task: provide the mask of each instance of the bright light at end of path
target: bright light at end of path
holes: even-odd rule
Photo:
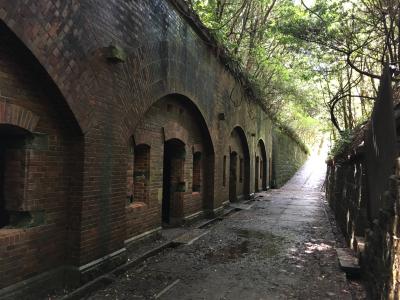
[[[307,162],[306,163],[308,169],[313,170],[313,171],[310,177],[307,181],[306,185],[313,185],[313,177],[318,178],[322,176],[324,176],[320,174],[325,173],[326,169],[326,166],[325,161],[327,157],[329,148],[328,138],[325,136],[326,137],[322,137],[322,141],[313,149],[312,148],[311,154]]]

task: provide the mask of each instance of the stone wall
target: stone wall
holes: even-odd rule
[[[326,188],[327,199],[335,214],[338,224],[343,232],[349,247],[353,249],[360,259],[363,275],[367,281],[371,299],[400,299],[400,286],[398,281],[400,277],[400,268],[399,246],[400,226],[399,222],[400,210],[400,181],[398,176],[393,174],[388,180],[390,189],[384,193],[382,207],[378,213],[378,217],[370,221],[367,215],[367,196],[368,190],[365,175],[365,167],[362,162],[362,158],[357,157],[338,163],[330,161],[328,165]],[[395,173],[400,174],[400,168]]]
[[[282,132],[279,128],[274,127],[273,134],[272,168],[272,187],[278,188],[284,185],[296,172],[304,163],[308,155],[308,154],[298,142],[286,134]]]
[[[363,239],[365,234],[365,230],[368,226],[368,214],[367,210],[368,202],[367,187],[366,168],[363,162],[364,152],[362,146],[346,157],[338,158],[329,161],[328,164],[326,182],[326,194],[329,204],[334,211],[337,222],[349,244],[353,244],[357,240]]]
[[[256,157],[264,154],[265,188],[271,180],[272,136],[272,122],[260,106],[250,98],[212,46],[204,41],[202,29],[196,27],[168,1],[154,0],[125,1],[107,0],[68,1],[0,0],[0,136],[2,140],[23,138],[24,142],[1,151],[1,190],[7,196],[0,199],[0,289],[0,296],[53,278],[79,285],[125,261],[125,243],[140,235],[159,229],[162,224],[166,144],[170,141],[183,143],[185,151],[179,157],[182,170],[170,180],[173,191],[173,215],[180,223],[198,215],[213,216],[221,212],[230,195],[230,157],[234,147],[241,153],[243,161],[241,178],[235,191],[236,195],[246,197],[261,186],[255,184]],[[199,186],[193,189],[193,154],[201,152],[201,157]],[[287,140],[284,151],[297,162],[302,156],[294,143]],[[275,173],[281,184],[290,174],[279,166]],[[16,200],[12,200],[14,195],[24,195]],[[232,132],[240,137],[232,139]]]
[[[328,161],[326,188],[327,199],[335,214],[338,224],[343,232],[349,247],[354,250],[359,257],[364,276],[368,282],[371,299],[400,299],[399,280],[399,243],[400,227],[398,221],[400,215],[399,172],[398,133],[400,128],[399,107],[393,108],[393,102],[392,92],[391,73],[386,65],[381,81],[377,99],[369,122],[354,129],[351,140],[341,144],[340,153],[336,153],[334,158]]]

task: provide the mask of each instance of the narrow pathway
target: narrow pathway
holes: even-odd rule
[[[193,243],[172,249],[167,249],[136,268],[131,269],[112,284],[90,296],[93,299],[247,299],[352,299],[344,274],[339,269],[336,254],[334,249],[335,241],[325,209],[322,190],[325,173],[325,165],[322,158],[314,155],[307,162],[299,172],[281,189],[257,194],[254,204],[250,209],[234,213],[222,221],[209,227],[209,232]]]

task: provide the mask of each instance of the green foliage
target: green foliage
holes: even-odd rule
[[[329,155],[333,158],[343,154],[343,153],[347,152],[348,149],[352,142],[354,137],[353,132],[352,130],[345,130],[340,134],[338,139],[336,140],[329,153]]]
[[[192,0],[191,4],[200,17],[202,21],[211,31],[220,43],[228,49],[230,56],[237,62],[246,78],[244,84],[270,115],[273,120],[301,144],[305,141],[310,145],[318,133],[321,124],[320,110],[324,111],[324,107],[318,99],[317,90],[313,87],[315,75],[308,50],[293,42],[295,38],[281,31],[280,24],[282,20],[292,13],[300,15],[305,14],[290,0],[262,0],[250,1]]]
[[[229,53],[229,64],[233,64],[240,74],[238,77],[251,96],[259,102],[278,125],[296,133],[296,138],[311,145],[321,133],[350,130],[369,115],[376,93],[377,79],[381,71],[382,61],[386,53],[392,62],[400,68],[399,32],[400,24],[400,5],[395,1],[365,0],[314,0],[312,5],[306,5],[297,0],[238,0],[234,1],[222,0],[187,0],[199,15],[202,21]]]
[[[331,158],[340,158],[338,157],[347,158],[345,157],[353,149],[358,146],[361,141],[363,140],[365,127],[367,124],[370,116],[366,115],[364,118],[360,119],[359,123],[352,129],[348,129],[341,132],[335,140],[334,138],[333,145],[328,153]]]
[[[310,152],[309,148],[299,136],[296,131],[292,128],[278,121],[279,122],[276,122],[277,127],[281,132],[285,134],[296,142],[299,146],[306,154],[310,154]]]

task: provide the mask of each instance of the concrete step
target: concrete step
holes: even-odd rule
[[[353,276],[359,276],[360,274],[361,269],[360,267],[358,258],[357,258],[352,250],[348,248],[337,248],[336,251],[338,256],[340,268],[347,274]]]

